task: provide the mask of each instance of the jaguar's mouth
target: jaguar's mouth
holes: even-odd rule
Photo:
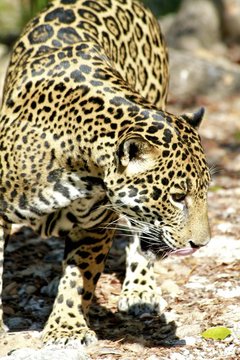
[[[168,245],[161,239],[157,241],[152,242],[147,238],[146,234],[142,233],[140,237],[140,241],[141,249],[146,255],[148,257],[152,259],[161,259],[168,256],[186,256],[191,255],[197,251],[199,247],[191,247],[191,246],[183,248],[177,249],[173,249]]]
[[[175,256],[173,255],[180,256],[184,256],[191,255],[197,251],[199,249],[195,248],[187,247],[185,248],[183,248],[171,251],[168,255],[171,256]]]

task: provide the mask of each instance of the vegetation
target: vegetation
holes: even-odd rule
[[[179,7],[182,0],[142,0],[144,4],[152,10],[157,17],[160,16],[162,16],[168,13],[175,12],[177,11]]]
[[[47,0],[21,0],[22,16],[22,25],[23,25],[30,19],[36,15],[40,10],[44,8],[49,1]]]
[[[182,0],[142,0],[145,5],[146,6],[150,8],[154,12],[156,16],[161,16],[171,12],[175,12],[177,11]],[[29,19],[30,18],[31,18],[44,7],[45,7],[49,0],[21,0],[22,4],[23,12],[23,17],[24,21]]]

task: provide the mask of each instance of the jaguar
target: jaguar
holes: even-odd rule
[[[176,116],[165,110],[169,82],[167,49],[157,20],[149,10],[136,0],[52,0],[46,9],[29,22],[13,49],[4,85],[0,121],[0,270],[2,278],[4,253],[4,244],[10,237],[12,224],[26,224],[43,237],[58,236],[65,241],[63,270],[52,311],[42,333],[44,344],[90,343],[96,341],[96,335],[88,323],[88,312],[98,280],[103,270],[116,228],[128,229],[131,235],[126,251],[126,274],[118,305],[120,311],[131,312],[137,315],[143,312],[161,311],[161,297],[156,285],[153,267],[154,261],[170,254],[189,254],[208,243],[210,235],[207,207],[207,195],[210,179],[210,175],[198,131],[204,112],[202,108],[194,113],[188,113]],[[2,302],[0,307],[1,329],[5,331]]]

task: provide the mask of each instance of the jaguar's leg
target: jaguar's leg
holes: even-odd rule
[[[97,282],[104,268],[106,258],[112,243],[112,239],[114,234],[114,230],[107,229],[89,230],[82,230],[76,227],[69,235],[66,243],[65,258],[63,266],[63,275],[60,281],[58,292],[54,304],[52,312],[43,331],[43,342],[48,345],[52,344],[65,345],[66,343],[75,345],[82,344],[88,344],[97,341],[95,333],[88,328],[88,312],[94,293]]]
[[[134,234],[130,241],[126,251],[126,274],[118,304],[118,307],[120,311],[131,313],[135,315],[139,315],[145,313],[160,313],[165,308],[166,304],[165,300],[161,296],[161,291],[160,287],[157,287],[154,274],[154,263],[146,258],[140,250],[140,243],[138,234]]]
[[[4,252],[5,244],[7,241],[10,235],[11,229],[11,225],[6,223],[5,223],[3,219],[0,219],[0,332],[3,332],[7,330],[7,328],[4,324],[3,319],[3,310],[2,301],[3,281],[3,275],[4,257]]]

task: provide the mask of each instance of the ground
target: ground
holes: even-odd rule
[[[172,257],[156,264],[157,281],[168,304],[162,316],[152,316],[145,314],[138,319],[117,312],[117,302],[123,276],[124,262],[120,237],[118,238],[109,259],[106,271],[100,280],[91,314],[91,325],[98,335],[99,344],[86,349],[87,354],[93,359],[113,360],[118,359],[143,359],[154,360],[161,359],[182,360],[213,359],[217,360],[224,359],[232,360],[240,357],[240,313],[239,309],[240,287],[239,280],[240,262],[239,218],[240,202],[240,161],[239,157],[240,141],[240,125],[239,121],[240,101],[236,96],[221,102],[207,105],[206,119],[201,130],[202,139],[210,166],[214,166],[214,175],[209,194],[209,214],[212,232],[212,239],[209,245],[192,256],[180,258]],[[40,348],[39,333],[49,313],[56,290],[63,250],[63,244],[59,239],[40,240],[28,229],[17,230],[7,248],[6,253],[4,280],[4,300],[5,320],[11,332],[1,338],[0,356],[4,356],[16,349],[24,347]],[[221,341],[203,339],[200,334],[211,326],[226,326],[232,331],[232,335]],[[179,112],[179,105],[169,105],[172,111]]]

